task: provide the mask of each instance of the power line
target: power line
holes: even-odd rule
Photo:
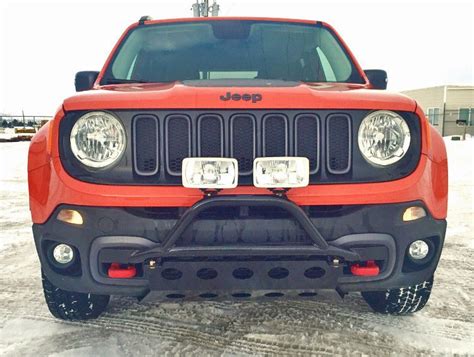
[[[217,4],[216,0],[214,0],[212,5],[209,5],[209,0],[197,0],[196,1],[192,6],[191,10],[193,11],[193,16],[196,17],[208,17],[210,13],[212,17],[213,16],[218,16],[219,11],[221,7]]]

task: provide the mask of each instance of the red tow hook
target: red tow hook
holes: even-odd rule
[[[351,266],[351,273],[356,276],[376,276],[380,273],[380,269],[377,265],[374,260],[370,260],[365,263],[365,266],[361,266],[360,264],[355,264]]]
[[[122,279],[126,279],[135,277],[137,273],[136,268],[134,265],[122,265],[118,263],[112,263],[109,268],[108,271],[108,276],[109,278]]]

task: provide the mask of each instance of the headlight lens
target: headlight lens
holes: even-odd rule
[[[265,188],[281,188],[304,187],[309,184],[309,160],[305,157],[266,157],[262,158],[256,158],[254,161],[254,186]]]
[[[104,112],[90,112],[81,117],[75,124],[72,129],[70,137],[71,149],[76,158],[83,164],[92,168],[103,168],[109,166],[117,161],[121,156],[125,149],[126,140],[125,131],[119,120],[111,114]]]
[[[238,163],[236,159],[230,158],[185,158],[182,163],[182,180],[183,186],[189,188],[214,189],[235,188],[238,183]]]
[[[362,122],[359,128],[358,137],[358,142],[359,148],[366,160],[374,164],[384,166],[396,163],[405,155],[408,150],[411,141],[409,128],[406,122],[402,117],[395,113],[390,111],[377,111],[368,115]]]

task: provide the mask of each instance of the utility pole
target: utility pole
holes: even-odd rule
[[[220,7],[217,3],[216,0],[214,0],[212,5],[209,5],[209,0],[201,0],[201,3],[199,0],[195,0],[197,1],[192,5],[193,16],[196,17],[208,17],[210,12],[212,17],[213,16],[218,16],[219,11]]]

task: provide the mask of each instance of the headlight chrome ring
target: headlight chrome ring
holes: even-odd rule
[[[402,159],[409,149],[411,140],[410,130],[406,121],[401,116],[394,112],[390,111],[376,111],[366,116],[361,122],[358,133],[358,142],[359,148],[364,158],[371,164],[385,166],[393,164]]]

